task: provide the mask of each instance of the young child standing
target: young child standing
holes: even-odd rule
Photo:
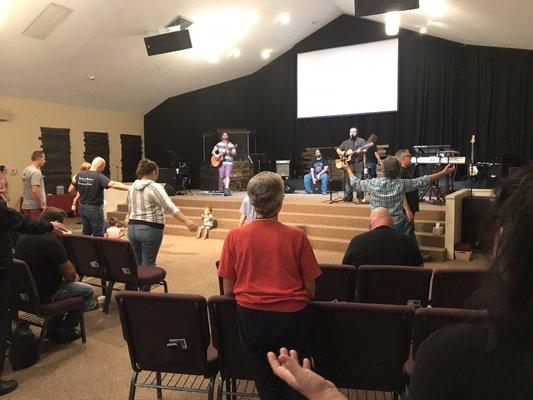
[[[203,222],[198,231],[197,239],[207,239],[209,234],[209,230],[213,228],[213,222],[212,207],[206,207],[204,210],[203,214],[201,216]]]

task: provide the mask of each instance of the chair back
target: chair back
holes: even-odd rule
[[[235,299],[225,296],[217,295],[209,298],[208,303],[213,345],[218,351],[220,371],[222,379],[237,379],[252,380],[253,378],[251,371],[247,364],[247,360],[242,352],[239,337],[236,309],[236,303]]]
[[[335,264],[319,264],[322,271],[322,275],[316,279],[316,290],[313,300],[318,301],[335,301],[351,302],[355,301],[355,297],[357,274],[357,267],[349,265]]]
[[[315,357],[316,372],[330,380],[339,387],[344,388],[403,392],[404,382],[403,366],[409,355],[409,351],[414,312],[412,308],[406,306],[371,304],[328,302],[312,302],[313,346]]]
[[[118,305],[124,339],[127,341],[133,371],[139,371],[143,370],[196,375],[204,375],[207,371],[207,351],[210,342],[206,300],[200,295],[184,295],[164,293],[136,292],[126,291],[118,293],[115,297]]]
[[[471,294],[479,288],[483,275],[487,270],[476,268],[442,268],[434,271],[433,276],[431,295],[431,304],[433,307],[454,308],[464,308],[466,301]]]
[[[417,310],[414,317],[412,355],[414,360],[416,357],[417,349],[422,342],[433,333],[446,326],[464,323],[479,323],[485,320],[488,315],[486,310],[469,310],[461,309],[439,308],[422,308]]]
[[[419,301],[422,307],[427,307],[432,270],[428,268],[401,266],[389,266],[365,265],[358,268],[358,301],[365,303],[394,304],[401,305],[406,305],[411,301]]]
[[[219,276],[218,275],[218,271],[220,263],[220,260],[216,260],[215,262],[215,266],[217,271],[218,282],[219,288],[219,293],[220,295],[224,295],[223,280],[223,278]]]
[[[61,237],[71,260],[79,276],[95,277],[103,280],[106,276],[106,271],[99,249],[100,243],[104,239],[95,237],[79,235],[64,235],[59,237]]]
[[[138,281],[138,272],[134,252],[131,243],[127,241],[119,239],[101,239],[99,241],[101,256],[107,271],[107,278],[113,282],[119,282],[136,286]]]
[[[37,288],[30,270],[26,263],[22,260],[14,259],[13,261],[14,267],[11,271],[11,286],[9,296],[9,303],[11,308],[38,315],[40,314],[41,304]]]

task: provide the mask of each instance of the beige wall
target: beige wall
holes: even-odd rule
[[[20,198],[22,191],[22,187],[20,175],[23,169],[29,164],[32,151],[40,149],[40,127],[70,128],[72,171],[76,171],[83,160],[84,147],[83,136],[83,131],[94,131],[105,132],[109,133],[110,160],[111,164],[121,165],[121,154],[120,135],[126,133],[143,135],[143,116],[120,112],[31,100],[5,97],[0,97],[0,109],[7,110],[13,114],[11,120],[6,122],[0,121],[0,165],[6,165],[8,169],[17,169],[17,174],[8,176],[12,201],[10,205],[17,208],[16,200]],[[116,169],[111,167],[111,179],[116,180]]]

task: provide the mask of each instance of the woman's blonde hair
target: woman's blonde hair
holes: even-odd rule
[[[250,199],[250,203],[255,209],[257,213],[264,217],[271,217],[278,213],[282,205],[284,194],[284,186],[283,181],[279,175],[272,172],[264,171],[252,177],[247,186],[247,193]]]

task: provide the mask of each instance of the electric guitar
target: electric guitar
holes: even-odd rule
[[[217,168],[221,166],[224,160],[226,154],[229,153],[230,149],[229,151],[228,147],[225,147],[226,151],[225,153],[221,153],[219,152],[216,154],[211,156],[211,164],[212,166]],[[232,150],[237,148],[239,146],[236,144],[234,144],[234,148]]]
[[[374,145],[374,143],[372,142],[368,142],[363,146],[355,150],[355,151],[350,149],[346,150],[340,157],[340,158],[335,160],[335,165],[337,169],[342,169],[344,163],[351,163],[353,158],[358,155],[366,153],[366,151]]]

